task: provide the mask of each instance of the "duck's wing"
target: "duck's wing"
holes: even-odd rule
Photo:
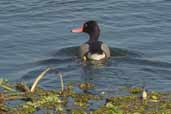
[[[89,45],[86,43],[84,43],[80,45],[80,56],[81,58],[85,56],[89,51]]]
[[[108,46],[106,45],[108,44],[102,43],[101,47],[102,51],[106,54],[107,58],[109,58],[111,54],[110,55],[110,50]]]

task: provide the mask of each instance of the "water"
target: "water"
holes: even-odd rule
[[[6,78],[14,82],[25,80],[27,82],[31,84],[35,77],[47,67],[49,66],[53,68],[42,80],[39,86],[52,89],[56,88],[60,88],[60,81],[54,72],[59,71],[64,73],[64,79],[65,83],[73,83],[77,85],[78,83],[87,81],[95,84],[97,86],[92,92],[99,92],[104,91],[110,93],[121,87],[147,86],[145,87],[151,90],[164,91],[171,91],[171,44],[171,0],[97,0],[86,0],[84,1],[76,0],[1,0],[0,2],[0,73],[1,77]],[[103,65],[88,65],[86,66],[80,63],[80,60],[77,55],[78,46],[87,40],[87,34],[78,34],[70,32],[71,28],[77,27],[86,21],[92,19],[98,21],[101,29],[101,33],[100,40],[104,41],[111,47],[112,53],[112,57]]]

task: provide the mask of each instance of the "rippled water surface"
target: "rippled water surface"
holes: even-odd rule
[[[105,91],[111,92],[121,87],[126,86],[130,87],[135,86],[144,86],[149,89],[153,90],[166,91],[171,90],[171,10],[171,0],[83,0],[14,0],[0,0],[0,73],[1,77],[7,78],[15,82],[23,80],[29,83],[31,83],[39,73],[49,66],[53,68],[43,79],[39,85],[45,88],[55,88],[60,87],[59,80],[55,73],[58,71],[63,72],[65,83],[71,82],[75,84],[87,81],[95,84],[96,88],[92,91],[97,92]],[[87,41],[87,35],[82,33],[78,34],[70,32],[71,28],[79,26],[86,21],[92,19],[97,20],[101,28],[101,33],[100,40],[104,41],[111,47],[112,57],[103,65],[82,65],[77,55],[78,47],[81,43]]]

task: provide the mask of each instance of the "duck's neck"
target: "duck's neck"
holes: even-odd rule
[[[94,34],[94,33],[90,34],[89,35],[89,41],[90,43],[94,43],[97,42],[100,34],[98,33]]]

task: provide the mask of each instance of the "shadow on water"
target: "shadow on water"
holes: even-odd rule
[[[78,55],[79,46],[74,46],[76,47],[69,47],[60,49],[52,53],[51,54],[47,59],[37,61],[33,63],[29,63],[24,65],[25,66],[30,67],[31,69],[23,75],[22,79],[27,80],[33,81],[37,75],[41,72],[42,72],[45,67],[49,66],[53,68],[42,81],[42,82],[41,86],[49,88],[50,87],[52,88],[58,85],[56,83],[60,83],[56,76],[56,72],[59,71],[64,73],[64,79],[65,83],[71,82],[75,84],[77,84],[81,82],[88,82],[93,83],[97,86],[95,91],[94,89],[93,92],[106,91],[110,92],[117,88],[124,86],[143,86],[143,84],[147,85],[150,88],[156,88],[162,85],[160,83],[159,85],[159,80],[166,80],[160,75],[165,75],[165,79],[166,77],[168,79],[171,72],[171,64],[163,62],[144,59],[144,54],[139,52],[131,51],[125,49],[115,48],[111,48],[111,58],[103,64],[94,64],[96,65],[88,64],[83,64],[79,58]],[[60,84],[58,86],[60,87]]]

